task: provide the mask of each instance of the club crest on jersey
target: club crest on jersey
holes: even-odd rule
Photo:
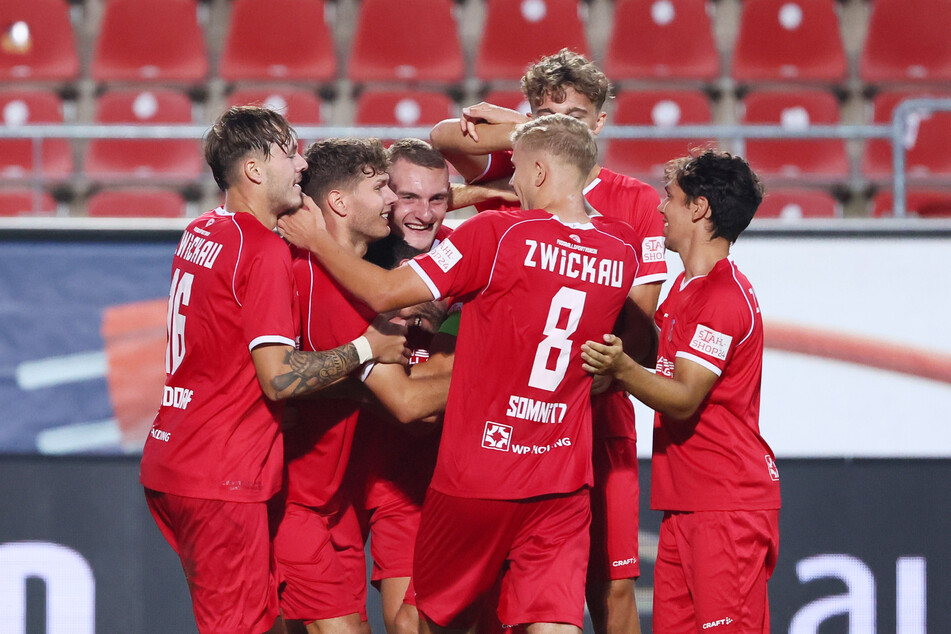
[[[576,234],[570,234],[569,237],[573,242],[580,244],[582,242],[581,241],[580,237]]]
[[[487,421],[485,426],[482,447],[484,448],[508,452],[513,428],[512,426]]]
[[[443,272],[447,272],[462,259],[462,255],[452,243],[449,238],[445,238],[435,249],[430,252],[430,256]]]
[[[649,263],[661,261],[665,260],[665,246],[663,238],[657,237],[647,237],[642,242],[642,259],[645,263]]]
[[[700,324],[699,323],[693,337],[690,342],[690,347],[700,352],[721,360],[726,360],[732,341],[732,336],[726,335]]]

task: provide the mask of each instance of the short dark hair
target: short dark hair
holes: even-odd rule
[[[525,123],[518,125],[512,135],[513,146],[518,145],[529,150],[539,150],[559,158],[567,163],[576,167],[583,176],[587,176],[596,163],[597,157],[597,147],[593,134],[584,123],[572,117],[561,114],[552,114],[531,119]]]
[[[380,240],[370,243],[364,259],[383,268],[390,269],[396,268],[404,260],[411,259],[427,251],[418,249],[406,243],[402,236],[391,232],[388,236]]]
[[[257,106],[234,106],[222,113],[205,136],[204,143],[204,156],[220,189],[225,191],[236,183],[234,171],[239,162],[249,154],[260,151],[266,159],[270,156],[271,145],[276,144],[284,148],[296,147],[297,135],[283,116],[271,109]]]
[[[555,103],[562,103],[566,97],[566,89],[569,87],[588,98],[600,113],[606,100],[612,96],[611,84],[606,76],[597,66],[582,55],[565,48],[557,53],[543,58],[529,67],[521,81],[521,88],[533,109],[537,108],[544,100],[547,94]]]
[[[302,178],[302,188],[304,192],[318,201],[330,191],[334,189],[351,188],[356,185],[361,176],[371,176],[385,173],[388,166],[386,152],[380,140],[375,138],[332,138],[315,142],[308,147],[304,156],[308,164]]]
[[[706,198],[709,204],[714,237],[723,237],[732,243],[746,229],[763,199],[764,187],[756,174],[744,159],[724,151],[712,149],[697,150],[686,156],[668,162],[665,167],[665,179],[667,183],[674,182],[685,192],[687,204],[700,197]]]
[[[429,143],[417,138],[404,138],[394,142],[387,150],[387,155],[391,165],[400,160],[404,160],[415,165],[431,169],[448,169],[447,162],[441,153],[433,148]]]

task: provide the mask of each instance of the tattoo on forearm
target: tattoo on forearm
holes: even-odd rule
[[[331,384],[344,377],[360,365],[356,348],[352,342],[331,350],[314,352],[292,350],[286,353],[285,362],[292,368],[289,372],[275,377],[272,381],[274,388],[282,395],[288,388],[292,391],[285,396],[291,397],[303,395],[320,389]]]

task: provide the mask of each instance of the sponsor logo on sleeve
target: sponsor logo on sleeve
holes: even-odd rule
[[[642,245],[642,258],[643,262],[648,263],[663,261],[665,258],[665,248],[664,239],[660,237],[648,237],[643,240]]]
[[[778,468],[772,456],[768,454],[765,455],[765,459],[769,475],[772,481],[779,481],[779,473]]]
[[[691,348],[705,354],[725,361],[732,342],[732,336],[726,335],[698,323],[698,325],[694,335],[689,344]]]
[[[487,421],[485,426],[482,447],[484,448],[508,452],[513,428],[512,426]]]
[[[447,272],[462,259],[462,255],[456,247],[452,244],[451,240],[448,238],[441,242],[437,248],[430,252],[430,256],[443,272]]]

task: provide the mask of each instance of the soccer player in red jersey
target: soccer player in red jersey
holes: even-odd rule
[[[285,427],[285,455],[287,466],[287,490],[284,514],[275,538],[275,554],[285,583],[280,602],[286,619],[304,623],[308,632],[359,632],[365,609],[366,584],[363,539],[349,492],[343,485],[361,406],[360,399],[339,398],[299,401],[294,424]],[[396,197],[388,186],[387,159],[383,145],[376,139],[331,139],[312,144],[306,153],[308,167],[304,175],[304,191],[316,201],[333,242],[357,259],[365,254],[369,243],[389,235],[388,215]],[[302,347],[315,350],[329,349],[363,331],[377,316],[371,308],[340,287],[308,253],[304,253],[294,260],[294,273],[301,295]],[[441,412],[446,400],[449,377],[412,381],[398,365],[365,366],[361,375],[365,386],[403,423]]]
[[[716,151],[707,151],[668,163],[666,197],[659,209],[665,221],[666,248],[679,253],[685,268],[654,317],[660,333],[655,375],[626,357],[614,335],[605,335],[602,342],[588,341],[583,348],[586,371],[611,374],[630,392],[657,412],[654,428],[651,507],[664,512],[654,573],[653,630],[666,633],[715,632],[769,633],[768,583],[778,555],[779,474],[772,451],[759,432],[759,411],[763,347],[763,323],[754,289],[729,256],[731,245],[749,224],[764,194],[758,178],[743,159]]]
[[[635,579],[639,577],[638,534],[639,493],[634,406],[628,395],[615,387],[593,398],[595,484],[592,490],[592,547],[586,591],[594,631],[609,634],[635,634],[640,631],[635,598]],[[635,228],[639,263],[631,300],[648,316],[654,313],[666,272],[662,220],[656,212],[660,199],[654,187],[596,165],[587,177],[584,195],[594,213],[622,220]],[[595,135],[602,130],[607,116],[602,107],[612,91],[608,79],[598,67],[579,54],[564,49],[531,65],[522,79],[522,88],[534,116],[556,113],[567,114],[585,123]],[[443,121],[432,130],[432,141],[465,177],[473,182],[493,181],[511,173],[510,137],[513,127],[529,118],[525,114],[483,103],[464,109],[462,118]],[[496,200],[476,206],[481,209],[500,201]],[[596,391],[605,389],[607,383],[601,382]]]
[[[199,632],[256,634],[279,627],[277,587],[267,506],[281,486],[283,461],[281,431],[282,399],[312,392],[341,379],[370,357],[392,362],[403,360],[404,337],[384,337],[374,329],[324,353],[297,351],[299,324],[289,248],[273,230],[279,216],[302,205],[300,178],[306,165],[297,151],[297,137],[282,116],[263,108],[235,107],[220,115],[205,140],[205,157],[225,197],[224,206],[198,217],[185,231],[173,259],[168,312],[167,376],[163,401],[144,447],[140,476],[153,517],[182,562],[188,582]]]
[[[589,542],[591,463],[590,387],[580,363],[580,341],[599,328],[612,328],[637,274],[633,229],[620,221],[588,218],[582,190],[597,157],[594,139],[587,127],[568,116],[550,114],[519,126],[513,139],[514,187],[525,210],[484,213],[466,221],[434,250],[390,272],[360,260],[336,246],[309,205],[281,220],[281,232],[293,243],[309,249],[343,286],[380,312],[449,295],[465,301],[436,470],[423,508],[412,575],[424,632],[468,630],[501,574],[500,620],[506,625],[526,625],[529,631],[580,632],[584,613],[584,584]]]
[[[395,633],[397,615],[406,597],[409,625],[414,633],[418,628],[413,595],[407,595],[421,506],[435,464],[439,435],[433,426],[420,430],[418,424],[412,433],[366,411],[358,424],[348,479],[355,490],[356,503],[364,515],[364,538],[369,537],[373,566],[371,580],[381,593],[384,626],[389,633]],[[395,141],[387,150],[389,185],[396,196],[389,219],[391,231],[389,236],[369,245],[365,259],[387,269],[393,268],[407,259],[428,251],[452,233],[450,228],[443,226],[451,197],[448,165],[442,155],[424,141],[412,137]],[[418,375],[418,364],[428,360],[429,342],[445,316],[445,302],[428,302],[401,310],[396,319],[408,327],[408,345],[412,350],[410,368]]]

